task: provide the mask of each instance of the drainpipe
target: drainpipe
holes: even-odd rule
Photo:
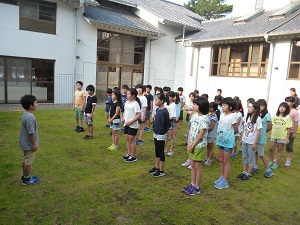
[[[271,82],[272,78],[273,66],[274,58],[275,44],[268,40],[269,36],[267,32],[264,36],[266,42],[270,44],[271,45],[270,54],[271,61],[268,66],[268,71],[270,71],[267,81],[267,88],[266,101],[269,102],[270,92]]]
[[[198,50],[197,64],[196,71],[196,76],[195,89],[193,90],[197,90],[198,89],[197,86],[198,82],[198,78],[199,74],[198,75],[199,70],[199,66],[200,52],[200,47],[199,45]]]
[[[186,25],[184,23],[183,30],[183,35],[181,36],[183,36],[182,40],[182,44],[184,44],[185,35]]]
[[[75,7],[74,12],[75,19],[74,32],[74,84],[75,84],[77,80],[76,73],[76,68],[77,52],[77,10]]]
[[[152,52],[151,43],[152,41],[150,37],[149,38],[149,53],[148,68],[148,75],[147,79],[148,83],[147,81],[148,85],[150,82],[150,74],[151,68],[150,70],[151,62],[151,58]]]

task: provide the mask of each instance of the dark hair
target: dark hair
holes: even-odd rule
[[[157,90],[158,91],[161,93],[163,93],[163,89],[159,87],[157,87],[155,91],[155,95]]]
[[[79,85],[83,86],[83,82],[79,81],[77,81],[76,84],[81,84]]]
[[[228,105],[230,110],[232,111],[236,110],[236,101],[230,97],[226,97],[225,99],[224,97],[223,104],[227,104]]]
[[[182,93],[184,89],[182,87],[178,87],[177,91],[182,91]]]
[[[290,91],[292,91],[296,94],[294,95],[297,96],[296,89],[294,88],[290,88]]]
[[[233,98],[236,102],[237,103],[236,110],[242,113],[242,117],[244,117],[244,111],[241,100],[240,99],[238,96],[236,96]]]
[[[168,106],[170,104],[169,99],[169,97],[174,98],[175,96],[175,95],[174,91],[169,91],[167,95],[167,102],[166,100]]]
[[[95,87],[93,85],[89,85],[86,87],[86,91],[90,91],[94,93],[95,91]]]
[[[118,100],[116,101],[121,103],[122,101],[121,92],[119,90],[115,90],[112,92],[116,95],[117,99]]]
[[[194,104],[198,105],[199,109],[199,110],[203,115],[207,115],[209,111],[209,104],[208,100],[204,97],[199,97],[195,99]]]
[[[233,99],[237,101],[237,102],[241,100],[240,99],[238,96],[235,96]]]
[[[214,102],[210,102],[209,105],[210,108],[214,108],[213,109],[215,112],[219,121],[220,118],[220,111],[218,109],[218,104]]]
[[[191,92],[189,95],[190,98],[191,94],[195,99],[196,96],[194,92]]]
[[[194,90],[194,93],[199,95],[199,91],[198,90]]]
[[[175,92],[175,96],[176,98],[174,102],[176,103],[174,104],[176,104],[180,103],[180,97],[178,93],[179,92]]]
[[[219,91],[221,94],[222,92],[222,90],[221,89],[217,89],[217,93]]]
[[[252,106],[256,111],[252,113],[248,113],[246,118],[246,122],[250,116],[251,122],[253,124],[255,124],[260,114],[260,105],[256,102],[253,103],[248,103],[251,104],[252,104]]]
[[[208,94],[205,94],[205,93],[201,95],[201,97],[205,97],[207,100],[209,98]]]
[[[128,90],[129,88],[129,86],[125,84],[123,86],[122,84],[122,89],[124,89]]]
[[[35,101],[37,100],[35,96],[31,95],[24,95],[20,100],[22,107],[26,110],[27,110],[31,107],[29,106],[33,106]]]
[[[163,93],[159,93],[161,94],[156,95],[157,98],[165,103],[167,101],[166,97]]]
[[[291,107],[296,108],[297,108],[295,104],[295,98],[293,96],[289,96],[285,98],[285,102],[292,102],[293,104],[293,106]]]
[[[163,86],[163,91],[169,91],[167,92],[171,91],[171,88],[166,86],[164,88]]]
[[[146,84],[146,88],[150,88],[148,89],[152,90],[152,86],[148,84],[147,86]]]
[[[267,103],[265,99],[261,99],[257,100],[257,102],[260,106],[263,105],[265,106],[264,110],[262,111],[260,117],[263,119],[268,112],[267,105]]]
[[[249,103],[253,103],[252,104],[256,101],[255,100],[254,98],[250,98],[246,101]]]
[[[141,88],[143,92],[144,90],[144,86],[141,84],[137,84],[135,87],[135,89]]]
[[[216,101],[220,101],[220,104],[221,106],[224,100],[222,96],[215,96],[214,100]]]
[[[128,91],[131,93],[129,94],[136,96],[134,98],[138,103],[141,108],[141,103],[139,98],[137,96],[138,94],[136,89],[134,88],[130,88]]]
[[[290,111],[290,107],[289,106],[286,102],[282,102],[278,107],[278,109],[276,115],[276,116],[280,116],[279,108],[281,107],[285,107],[286,110],[285,111],[283,115],[283,117],[287,117],[285,116],[289,115]]]
[[[111,88],[107,88],[106,94],[107,93],[108,94],[112,94],[112,89]]]
[[[115,87],[114,86],[113,91],[116,90],[120,90],[119,87]]]

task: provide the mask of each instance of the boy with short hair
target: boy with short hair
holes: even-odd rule
[[[80,132],[84,132],[83,125],[84,114],[84,110],[86,99],[86,95],[85,91],[82,90],[83,84],[81,81],[77,81],[76,84],[76,89],[77,89],[74,94],[73,109],[75,113],[76,125],[75,131],[79,133]]]
[[[127,91],[129,90],[129,86],[125,84],[123,85],[122,86],[122,91],[121,95],[122,103],[121,114],[123,115],[125,107],[125,104],[127,100]],[[122,121],[122,128],[120,132],[123,133],[124,133],[124,121]]]
[[[107,96],[105,98],[105,102],[104,102],[106,106],[105,107],[106,117],[107,121],[109,117],[109,112],[112,102],[112,90],[111,88],[107,88],[107,92],[106,90]],[[110,128],[110,124],[107,123],[106,128]]]
[[[147,100],[147,104],[146,117],[146,127],[143,129],[147,132],[151,130],[150,127],[150,115],[152,114],[153,106],[153,95],[150,93],[152,89],[152,86],[150,85],[146,85],[146,89],[145,96]]]
[[[86,140],[92,139],[93,137],[94,126],[93,125],[93,118],[95,109],[97,102],[97,98],[94,93],[95,91],[95,89],[93,85],[89,85],[85,88],[88,93],[87,103],[85,109],[85,121],[88,127],[88,135],[87,135],[83,138]]]
[[[144,127],[146,114],[147,104],[147,98],[143,95],[144,89],[143,91],[143,86],[142,84],[138,84],[137,86],[136,84],[136,89],[138,94],[137,97],[139,98],[141,105],[141,117],[138,121],[139,125],[138,129],[140,133],[139,138],[136,138],[136,143],[138,146],[143,145],[143,143]]]
[[[35,153],[38,149],[39,145],[38,129],[35,116],[31,113],[36,110],[38,106],[37,101],[35,96],[31,95],[26,95],[21,98],[20,102],[25,110],[22,116],[20,131],[19,143],[19,147],[23,150],[23,156],[22,163],[23,175],[21,179],[22,185],[26,186],[27,185],[36,184],[40,182],[39,178],[36,176],[30,176],[31,168],[32,164],[34,160]]]
[[[184,95],[183,94],[183,88],[181,87],[180,86],[177,90],[180,100],[181,107],[180,108],[180,112],[179,123],[178,128],[180,129],[182,125],[183,115],[183,111],[186,101],[186,99]]]

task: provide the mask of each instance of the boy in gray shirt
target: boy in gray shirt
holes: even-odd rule
[[[23,171],[23,175],[21,181],[23,186],[39,183],[40,179],[36,176],[30,176],[31,167],[34,160],[35,153],[37,150],[39,145],[38,130],[36,122],[36,119],[32,113],[32,112],[36,110],[38,106],[37,103],[36,97],[32,95],[26,95],[21,98],[20,102],[25,110],[22,116],[21,126],[20,131],[19,146],[23,151],[22,167]]]

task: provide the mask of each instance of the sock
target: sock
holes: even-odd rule
[[[198,188],[200,187],[195,185],[196,189],[200,189]]]
[[[30,174],[29,176],[25,176],[24,174],[24,178],[26,179],[30,178]]]
[[[246,174],[248,173],[244,171],[241,173]]]
[[[272,171],[269,167],[268,169],[267,167],[266,172],[271,172]]]
[[[291,158],[287,158],[287,161],[291,161]]]

